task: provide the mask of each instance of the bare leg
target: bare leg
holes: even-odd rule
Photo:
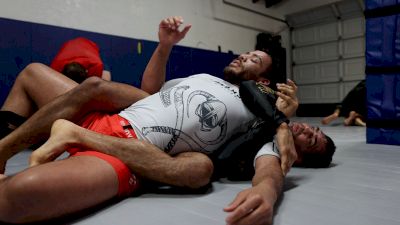
[[[118,187],[118,179],[114,170],[111,165],[99,158],[88,156],[79,156],[53,162],[30,168],[11,177],[0,180],[0,222],[16,223],[40,221],[55,218],[85,209],[99,204],[117,195]]]
[[[140,176],[152,180],[177,186],[184,186],[193,188],[197,188],[203,186],[208,183],[213,171],[213,166],[212,162],[206,155],[196,152],[185,152],[173,157],[170,156],[155,146],[145,141],[140,140],[114,137],[101,134],[80,127],[66,120],[57,120],[53,125],[51,132],[51,136],[45,144],[31,154],[30,165],[36,165],[51,161],[64,152],[64,147],[69,146],[77,147],[83,149],[95,149],[100,152],[111,155],[120,159],[133,171]]]
[[[32,145],[48,138],[52,123],[56,120],[61,118],[70,120],[77,123],[85,115],[89,112],[98,111],[105,111],[107,112],[118,111],[147,96],[147,93],[130,85],[112,82],[108,82],[96,77],[92,77],[87,79],[80,85],[65,94],[58,97],[53,101],[45,105],[33,115],[22,125],[9,135],[0,140],[0,173],[3,173],[6,161],[12,156],[22,150]]]
[[[366,123],[364,122],[360,116],[359,116],[355,118],[354,124],[358,126],[361,126],[366,127]]]
[[[326,125],[337,119],[339,117],[340,111],[339,109],[336,109],[333,114],[330,115],[322,119],[321,122],[322,124]]]
[[[45,65],[38,63],[30,63],[25,69],[20,72],[4,104],[1,108],[2,111],[11,111],[21,116],[28,117],[32,115],[36,110],[54,99],[58,96],[65,93],[77,85],[77,83]]]
[[[355,118],[357,117],[357,113],[355,111],[351,111],[349,114],[349,115],[344,121],[344,125],[347,126],[351,126],[354,122]]]

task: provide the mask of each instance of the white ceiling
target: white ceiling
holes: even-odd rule
[[[355,14],[362,14],[364,5],[363,0],[284,0],[268,8],[265,7],[265,0],[259,0],[253,3],[253,0],[223,0],[224,4],[233,6],[239,8],[280,21],[287,21],[291,27],[294,27],[308,24],[317,21],[335,20],[339,17],[353,16]]]

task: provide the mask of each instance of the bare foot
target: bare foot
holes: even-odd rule
[[[355,120],[355,123],[354,124],[358,126],[362,126],[365,127],[366,125],[366,123],[359,117],[358,116]]]
[[[321,122],[322,124],[326,125],[337,119],[339,116],[340,111],[337,108],[334,113],[322,119]]]
[[[355,117],[356,119],[357,113],[355,111],[351,111],[349,114],[349,118],[348,116],[344,121],[344,125],[346,126],[350,126],[354,123]]]
[[[48,140],[40,147],[33,152],[30,157],[29,161],[29,165],[33,166],[49,162],[54,160],[67,150],[66,149],[75,141],[76,134],[75,136],[76,130],[84,129],[68,121],[61,119],[54,121],[52,126],[50,136]]]

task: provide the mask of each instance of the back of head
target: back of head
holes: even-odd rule
[[[264,33],[257,34],[257,43],[255,47],[256,50],[264,51],[266,53],[271,57],[272,63],[268,70],[264,72],[263,77],[267,78],[270,82],[269,88],[270,87],[276,90],[276,83],[286,83],[286,53],[285,49],[281,45],[281,36]]]
[[[272,49],[261,49],[271,57],[272,64],[271,65],[261,76],[267,78],[270,82],[269,87],[275,90],[277,90],[276,88],[276,84],[279,83],[285,83],[286,74],[281,74],[282,72],[282,67],[286,67],[285,62],[282,62],[282,60],[280,56],[279,58],[280,51],[277,49],[270,48]]]
[[[302,155],[302,161],[300,165],[297,166],[308,168],[324,168],[329,167],[332,161],[333,156],[336,149],[336,147],[333,141],[329,136],[325,135],[325,137],[327,142],[325,146],[325,148],[323,152],[311,153],[306,153]]]
[[[80,64],[76,62],[72,62],[65,65],[62,71],[63,74],[73,80],[79,83],[83,82],[88,76],[87,70]]]

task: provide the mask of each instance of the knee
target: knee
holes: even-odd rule
[[[22,70],[17,78],[22,79],[26,77],[30,77],[38,75],[43,68],[47,67],[47,66],[41,63],[38,63],[34,62],[36,63],[31,63],[29,64]]]
[[[66,93],[67,99],[72,102],[85,102],[86,104],[90,104],[96,97],[100,95],[102,90],[101,91],[104,82],[101,78],[95,77],[90,77],[86,79],[81,83],[70,91]]]
[[[81,92],[85,94],[85,95],[89,95],[92,97],[98,96],[103,92],[105,88],[104,88],[106,81],[98,77],[93,76],[84,80],[75,90],[75,92]]]
[[[40,177],[27,173],[29,174],[19,174],[6,180],[3,184],[2,196],[0,202],[0,221],[8,223],[22,223],[29,222],[30,214],[31,211],[40,199],[37,197],[41,195],[38,192],[43,184],[43,179],[40,179]]]

